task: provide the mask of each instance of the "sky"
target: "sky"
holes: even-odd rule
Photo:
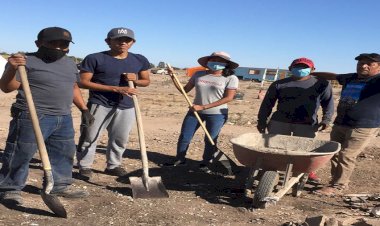
[[[104,40],[109,30],[116,27],[126,27],[135,31],[136,43],[131,47],[130,52],[142,54],[152,63],[156,65],[161,61],[169,63],[173,66],[182,68],[198,66],[197,59],[209,55],[215,51],[225,51],[231,55],[232,60],[245,67],[276,68],[286,69],[294,58],[305,57],[313,60],[317,71],[326,71],[338,73],[347,73],[356,71],[356,62],[354,58],[361,53],[380,53],[380,30],[379,17],[380,1],[376,0],[207,0],[96,0],[67,0],[63,1],[49,0],[1,0],[0,25],[1,30],[0,41],[0,52],[14,53],[19,51],[28,52],[36,51],[35,41],[38,32],[45,27],[58,26],[68,29],[72,34],[74,43],[70,47],[70,55],[82,58],[91,53],[109,50]]]

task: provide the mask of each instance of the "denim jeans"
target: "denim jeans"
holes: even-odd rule
[[[177,145],[177,154],[176,158],[180,160],[184,160],[190,143],[195,133],[200,126],[198,121],[193,112],[189,111],[185,117],[182,125],[181,132]],[[201,119],[205,124],[206,128],[210,134],[216,146],[218,136],[222,127],[228,119],[228,114],[199,114]],[[213,155],[217,148],[211,144],[208,139],[206,134],[204,140],[205,144],[203,158],[203,163],[207,163],[211,160]]]
[[[12,119],[10,123],[9,132],[2,160],[3,164],[0,173],[0,190],[22,190],[25,185],[28,175],[30,161],[33,157],[37,150],[37,144],[31,120],[27,111],[18,110],[12,108]],[[63,189],[72,183],[72,170],[75,151],[74,132],[72,119],[71,115],[56,116],[39,114],[38,116],[41,129],[44,138],[52,169],[54,184],[52,192]]]

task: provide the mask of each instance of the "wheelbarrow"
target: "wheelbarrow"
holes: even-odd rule
[[[245,186],[245,196],[251,196],[253,192],[253,184],[258,183],[253,195],[253,208],[266,208],[271,204],[275,203],[292,188],[292,194],[295,198],[300,195],[308,178],[308,173],[315,171],[325,165],[336,153],[340,151],[340,143],[332,141],[327,141],[310,138],[270,134],[246,133],[234,138],[231,141],[234,153],[238,161],[245,166],[249,167],[250,171]],[[261,171],[261,177],[258,176]]]

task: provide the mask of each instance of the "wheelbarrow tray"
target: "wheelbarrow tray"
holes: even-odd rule
[[[293,172],[304,173],[308,173],[316,170],[322,167],[331,159],[333,155],[340,151],[340,145],[338,142],[321,140],[310,138],[291,136],[269,134],[251,133],[246,133],[234,138],[231,141],[234,153],[238,161],[245,166],[252,167],[260,160],[260,168],[265,170],[282,171],[286,170],[288,164],[293,164]]]

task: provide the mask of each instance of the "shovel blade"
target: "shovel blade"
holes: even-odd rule
[[[41,194],[41,196],[44,202],[48,207],[51,210],[57,215],[60,217],[65,218],[67,218],[67,213],[64,207],[56,196],[48,194],[42,191]]]
[[[148,177],[145,184],[142,178],[138,177],[129,177],[129,178],[131,185],[132,191],[132,195],[134,199],[140,198],[144,199],[151,198],[167,198],[170,196],[169,195],[162,181],[161,177]]]
[[[221,173],[225,175],[233,175],[238,172],[237,166],[235,162],[220,150],[218,148],[217,150],[213,155],[213,157],[210,162],[211,162],[210,166],[208,167],[214,172],[216,172]]]

